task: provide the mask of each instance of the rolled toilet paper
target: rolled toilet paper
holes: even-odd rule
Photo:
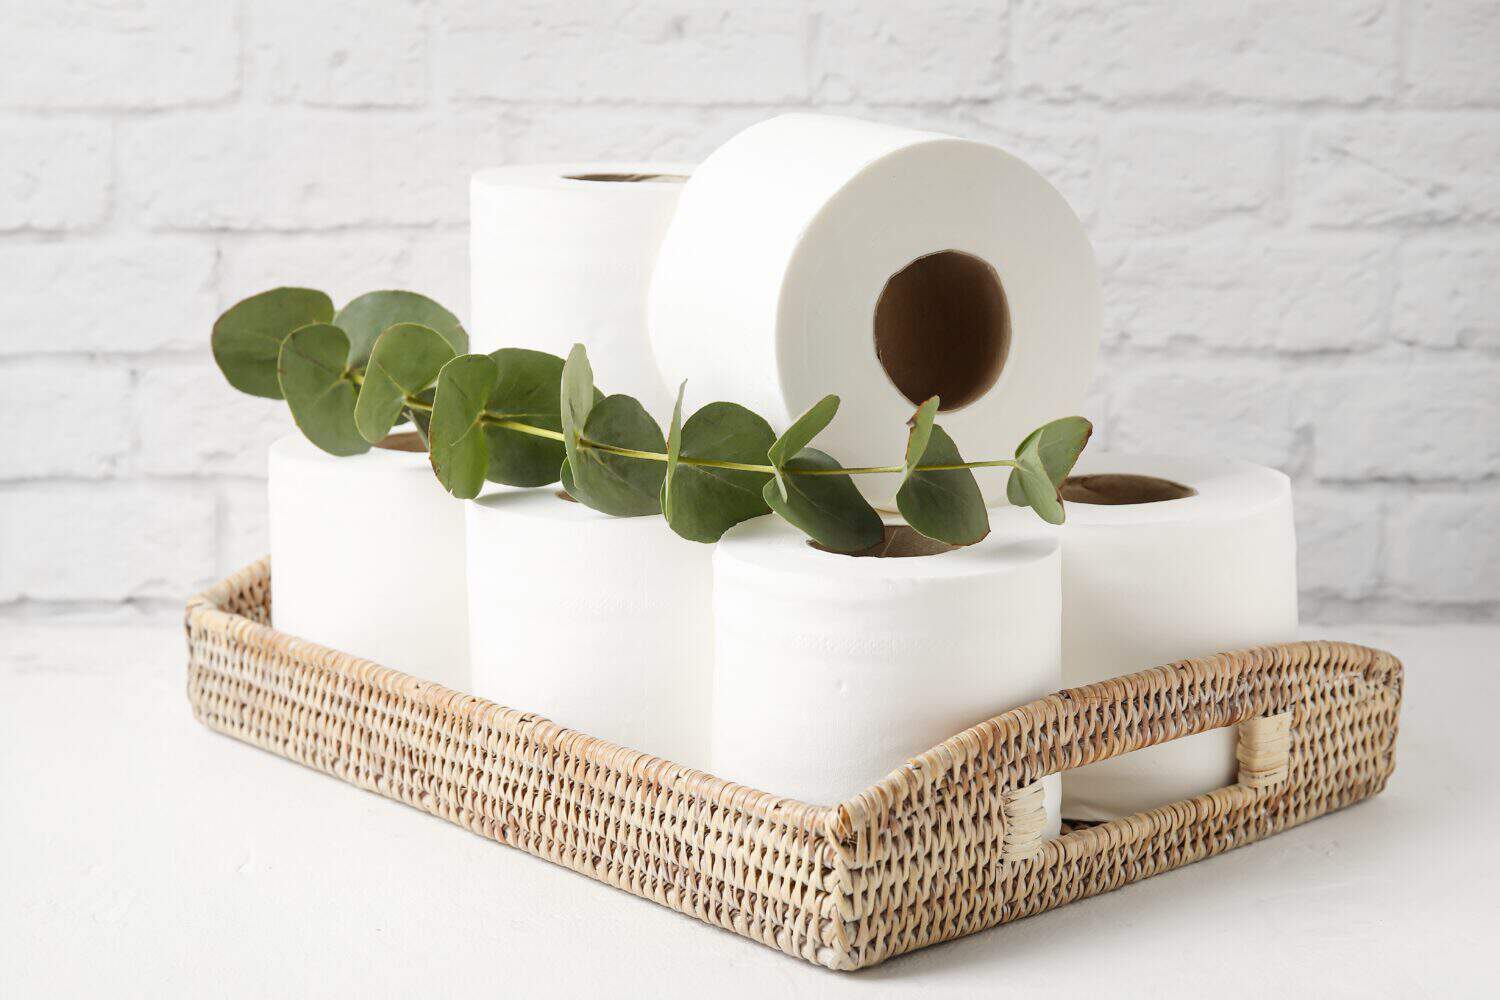
[[[646,328],[646,296],[657,252],[691,167],[677,163],[570,163],[492,168],[475,173],[471,182],[471,350],[486,353],[502,347],[523,347],[566,356],[575,342],[586,346],[599,381],[609,391],[633,395],[661,420],[670,415],[673,399],[654,364]]]
[[[277,629],[463,691],[469,684],[463,505],[443,492],[414,433],[392,435],[389,447],[377,447],[359,456],[337,457],[324,453],[298,434],[276,440],[269,452],[269,531],[272,554],[273,624]]]
[[[515,708],[535,712],[584,733],[695,767],[707,767],[712,655],[712,547],[679,538],[660,517],[610,517],[562,497],[552,489],[501,491],[467,504],[471,644],[474,693]]]
[[[1059,559],[1056,541],[1038,538],[1009,542],[992,538],[967,548],[904,558],[856,557],[819,550],[786,522],[767,516],[735,526],[719,542],[713,563],[715,636],[713,771],[722,778],[815,804],[834,805],[875,784],[913,757],[988,718],[1060,688]],[[1056,775],[1043,779],[1050,794],[1048,836],[1057,833]]]
[[[657,261],[650,297],[650,330],[658,364],[669,387],[686,378],[689,409],[718,398],[739,402],[781,427],[829,392],[842,396],[842,410],[817,444],[849,467],[899,462],[912,409],[934,393],[942,398],[941,422],[968,459],[1008,458],[1026,434],[1046,421],[1078,411],[1092,374],[1101,330],[1100,286],[1094,255],[1079,220],[1059,193],[1026,163],[991,145],[933,133],[829,116],[794,114],[769,119],[738,134],[710,155],[687,182]],[[872,500],[886,505],[899,484],[894,477],[866,476],[859,485]],[[1003,501],[1004,472],[977,471],[987,500]]]
[[[1086,452],[1065,485],[1066,523],[1053,530],[1025,510],[996,511],[995,533],[1037,533],[1058,538],[1062,544],[1063,680],[1071,688],[1187,658],[1294,639],[1298,621],[1295,541],[1290,481],[1282,472],[1244,462]],[[1063,813],[1069,819],[1108,820],[1193,796],[1233,783],[1237,772],[1235,728],[1230,726],[1141,750],[1063,774]]]

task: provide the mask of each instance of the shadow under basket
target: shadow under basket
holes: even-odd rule
[[[262,559],[188,602],[188,696],[197,719],[209,727],[616,887],[829,969],[852,970],[1085,898],[1267,837],[1380,792],[1393,769],[1402,682],[1402,665],[1388,653],[1342,642],[1292,642],[1179,662],[1051,695],[983,722],[904,764],[876,785],[835,806],[811,805],[736,784],[270,629],[270,561]],[[1230,786],[1110,822],[1069,829],[1058,839],[1042,840],[1041,777],[1226,725],[1239,727],[1239,780]]]

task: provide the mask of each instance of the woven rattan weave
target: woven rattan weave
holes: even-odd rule
[[[1189,660],[1055,694],[981,723],[901,766],[878,784],[836,806],[809,805],[738,785],[270,629],[270,567],[261,560],[188,602],[188,694],[197,718],[209,727],[810,962],[846,971],[1069,903],[1248,843],[1376,794],[1392,772],[1403,668],[1389,653],[1337,642],[1291,643]],[[1240,726],[1239,783],[1190,799],[1041,841],[1038,778],[1175,738],[1230,724]]]

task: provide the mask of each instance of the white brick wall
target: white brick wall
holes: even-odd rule
[[[207,349],[213,315],[241,296],[284,281],[324,287],[340,301],[370,287],[413,286],[467,310],[466,177],[479,165],[542,159],[698,158],[737,129],[782,109],[819,108],[958,132],[1006,144],[1053,178],[1089,224],[1106,278],[1107,344],[1088,407],[1110,447],[1223,452],[1281,465],[1296,479],[1305,605],[1308,619],[1480,620],[1500,614],[1500,103],[1500,0],[1357,0],[1172,3],[1167,0],[787,0],[546,3],[479,0],[0,0],[0,364],[17,428],[0,447],[0,620],[38,616],[175,616],[186,592],[264,550],[263,446],[289,423],[279,406],[239,397],[218,380]]]

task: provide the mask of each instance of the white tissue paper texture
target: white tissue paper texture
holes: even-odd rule
[[[492,492],[467,506],[469,597],[474,693],[507,706],[544,715],[558,724],[692,767],[707,768],[712,656],[712,547],[680,539],[660,517],[612,517],[558,496],[554,488]]]
[[[446,494],[431,471],[426,452],[374,448],[360,456],[338,457],[323,453],[299,434],[282,437],[271,446],[269,458],[269,531],[272,555],[273,623],[277,629],[464,692],[469,688],[463,505]]]
[[[991,145],[937,134],[830,116],[791,114],[765,121],[740,133],[710,155],[687,182],[658,259],[650,297],[650,331],[665,384],[687,380],[688,410],[718,398],[742,403],[781,428],[826,394],[840,394],[843,408],[816,444],[849,467],[898,463],[915,403],[900,392],[875,352],[875,314],[888,280],[920,258],[955,250],[981,260],[998,276],[1009,318],[1009,345],[996,382],[967,405],[938,417],[968,460],[1008,458],[1026,434],[1048,420],[1077,412],[1092,376],[1102,326],[1098,268],[1082,225],[1059,192],[1021,160]],[[930,331],[950,329],[953,288],[940,288],[924,302],[939,312],[914,314],[915,343],[906,350],[920,363],[940,363],[954,351]],[[887,506],[898,484],[895,477],[861,477],[860,486],[873,501]],[[1004,470],[975,470],[988,501],[1003,502]],[[975,378],[978,366],[965,363],[957,378]]]
[[[1060,689],[1060,560],[1055,541],[1035,538],[1006,543],[995,539],[933,556],[902,558],[854,557],[813,549],[805,536],[778,518],[767,516],[737,525],[720,540],[714,560],[715,645],[713,771],[721,778],[814,804],[835,805],[879,782],[907,761],[977,723]],[[1057,834],[1056,775],[1044,779],[1048,792],[1049,837]]]
[[[1158,502],[1117,505],[1067,502],[1065,524],[1055,529],[1042,524],[1028,509],[991,512],[995,533],[1036,532],[1061,539],[1063,558],[1063,681],[1070,688],[1184,659],[1295,639],[1298,622],[1295,538],[1290,481],[1280,471],[1233,460],[1157,457],[1085,452],[1073,475],[1124,474],[1155,477],[1195,489],[1198,495]],[[1174,802],[1235,782],[1237,727],[1228,727],[1169,742],[1063,774],[1063,813],[1069,819],[1108,820]]]
[[[574,342],[586,345],[600,387],[636,397],[659,420],[668,420],[676,390],[669,393],[653,361],[646,325],[646,297],[657,252],[691,167],[677,163],[570,163],[492,168],[475,173],[471,182],[471,351],[484,354],[502,347],[530,348],[566,357]]]

